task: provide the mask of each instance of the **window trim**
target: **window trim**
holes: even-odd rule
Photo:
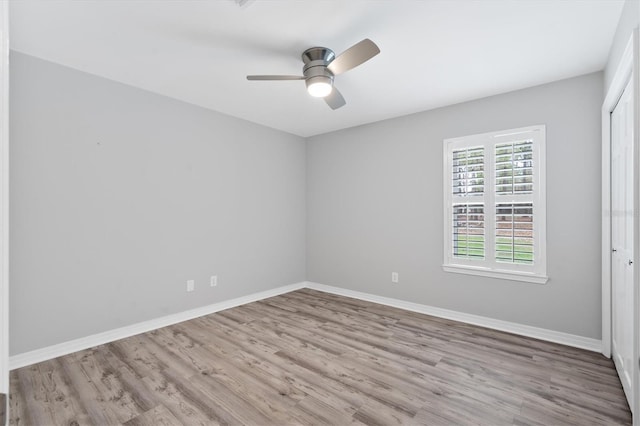
[[[548,282],[546,249],[546,125],[537,125],[453,138],[445,139],[443,145],[444,237],[443,270],[449,272],[542,284]],[[526,133],[533,141],[534,190],[531,199],[534,206],[534,255],[535,263],[531,265],[499,263],[494,260],[495,208],[496,202],[494,169],[495,145],[514,141]],[[485,220],[485,260],[453,258],[452,219],[453,202],[455,198],[451,191],[452,185],[451,167],[453,151],[464,147],[469,149],[475,146],[483,146],[485,150],[485,166],[484,181],[485,189],[482,196],[468,196],[467,203],[484,202]],[[517,202],[521,195],[517,194],[512,197],[513,202]]]

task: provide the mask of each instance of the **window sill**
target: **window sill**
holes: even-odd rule
[[[504,270],[497,270],[479,267],[446,264],[442,266],[445,272],[459,273],[463,274],[488,277],[502,279],[542,284],[546,284],[548,277],[544,275],[540,275],[532,273],[528,273]]]

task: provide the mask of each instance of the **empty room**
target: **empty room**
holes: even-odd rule
[[[640,124],[640,0],[0,0],[0,426],[86,425],[640,425],[640,269]]]

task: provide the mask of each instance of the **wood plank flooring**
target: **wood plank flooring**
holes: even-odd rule
[[[6,415],[7,415],[6,411],[7,407],[7,395],[4,393],[0,393],[0,425],[5,425],[7,419]]]
[[[16,370],[11,373],[10,425],[255,425],[427,425],[631,425],[631,415],[611,361],[599,354],[306,289],[245,305]]]

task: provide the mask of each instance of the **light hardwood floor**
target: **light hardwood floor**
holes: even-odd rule
[[[260,301],[23,368],[11,372],[10,425],[196,425],[229,424],[268,425],[311,424],[346,425],[355,424],[386,425],[404,424],[437,425],[590,425],[631,424],[631,415],[611,361],[599,354],[306,289]]]

